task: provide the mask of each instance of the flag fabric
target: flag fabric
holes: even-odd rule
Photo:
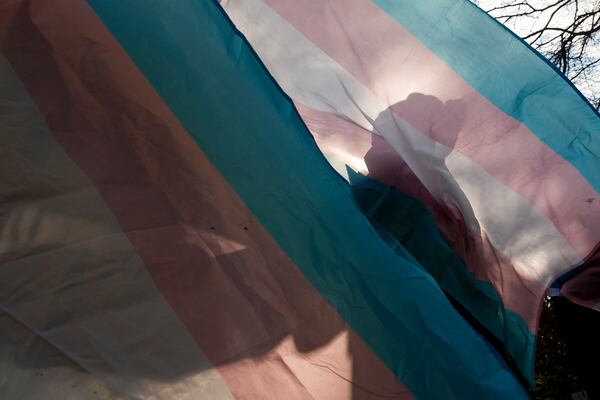
[[[600,254],[596,253],[594,257],[588,261],[586,267],[579,273],[567,281],[561,288],[561,294],[566,298],[572,302],[600,312]]]
[[[359,200],[371,218],[408,249],[450,295],[456,299],[504,345],[527,378],[532,380],[537,326],[542,302],[547,289],[557,278],[590,260],[600,241],[600,118],[588,102],[544,58],[468,0],[330,0],[224,0],[220,2],[237,28],[244,34],[272,75],[293,101],[326,157],[339,173],[352,180],[347,170],[354,170],[383,185],[361,183],[357,189]],[[600,286],[573,282],[566,296],[581,304],[591,305],[589,298],[600,298]]]
[[[294,106],[216,1],[18,0],[0,3],[0,373],[0,397],[11,399],[139,398],[158,399],[372,399],[376,398],[473,399],[527,398],[521,384],[488,343],[456,312],[436,282],[410,253],[362,212],[349,184],[329,166]],[[328,74],[305,81],[310,88],[333,77]],[[314,109],[315,118],[340,118],[332,113]],[[305,65],[290,52],[289,67]]]

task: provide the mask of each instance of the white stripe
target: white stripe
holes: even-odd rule
[[[232,397],[225,382],[217,370],[212,366],[154,284],[138,254],[98,192],[55,140],[34,104],[5,60],[0,55],[0,183],[0,197],[4,197],[0,204],[0,309],[50,343],[66,357],[80,365],[113,390],[127,398],[211,398],[228,399]],[[44,396],[31,398],[65,398],[64,393],[77,393],[96,385],[90,376],[43,363],[46,352],[36,353],[30,348],[30,368],[49,376],[45,379],[38,377],[30,380],[24,393],[44,392]],[[0,359],[0,373],[25,377],[18,359],[8,359],[6,355]],[[0,349],[9,348],[16,354],[22,351],[17,343],[12,346],[0,338]],[[74,382],[86,386],[76,389],[64,386]],[[101,396],[92,390],[90,398]]]
[[[450,148],[432,140],[417,130],[407,122],[389,111],[388,106],[341,66],[305,37],[261,0],[223,0],[222,5],[239,30],[245,35],[278,82],[293,99],[319,111],[331,112],[383,136],[405,161],[437,200],[442,204],[459,209],[473,234],[485,234],[494,247],[510,259],[521,275],[547,285],[556,276],[581,261],[551,221],[525,199],[502,184],[471,160]]]
[[[99,400],[117,400],[114,394],[100,381],[86,371],[49,343],[6,314],[0,311],[0,399],[14,399],[75,400],[90,399]]]

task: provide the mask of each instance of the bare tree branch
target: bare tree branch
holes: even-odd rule
[[[580,88],[598,110],[600,103],[600,0],[486,0],[480,0],[487,12],[491,15],[514,30],[552,62]]]

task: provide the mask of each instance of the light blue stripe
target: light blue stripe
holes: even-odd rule
[[[401,247],[401,251],[408,251],[425,270],[432,275],[445,292],[456,300],[481,324],[502,343],[529,382],[534,382],[534,370],[536,338],[530,331],[524,319],[519,315],[506,309],[498,290],[488,281],[479,280],[469,270],[461,258],[454,252],[437,226],[434,217],[424,204],[412,197],[348,169],[348,174],[353,193],[361,209],[366,210],[369,216],[385,235],[390,235]]]
[[[590,183],[596,191],[600,192],[600,119],[595,111],[570,82],[535,51],[508,30],[469,1],[465,0],[372,0],[377,4],[491,102],[506,113],[525,125],[553,150],[571,163]],[[520,160],[510,160],[516,163]]]
[[[456,313],[433,280],[417,267],[395,253],[378,235],[354,203],[348,186],[327,164],[288,98],[284,96],[247,44],[234,29],[215,2],[208,0],[91,0],[92,6],[199,145],[257,217],[318,290],[418,397],[426,399],[484,399],[526,398],[525,393],[514,377],[490,349],[485,341]]]

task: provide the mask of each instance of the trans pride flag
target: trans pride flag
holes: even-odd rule
[[[439,285],[482,321],[504,328],[505,341],[530,347],[534,331],[504,293],[523,298],[528,309],[536,309],[540,298],[531,276],[547,277],[564,271],[553,264],[556,256],[576,265],[585,259],[566,252],[550,233],[546,264],[533,263],[530,276],[521,273],[516,260],[487,264],[492,257],[502,260],[476,204],[451,160],[469,159],[457,150],[448,151],[444,163],[426,154],[443,154],[442,139],[419,142],[420,116],[437,126],[427,112],[456,116],[451,129],[460,144],[470,99],[419,89],[412,123],[402,117],[394,97],[373,106],[374,90],[363,83],[359,92],[344,79],[351,75],[347,66],[332,74],[321,58],[303,58],[306,42],[327,54],[316,38],[285,42],[300,29],[282,17],[287,9],[315,29],[330,21],[352,21],[333,11],[361,11],[360,5],[310,2],[279,2],[280,10],[259,2],[70,0],[0,2],[0,377],[0,398],[305,399],[422,398],[427,399],[526,398],[521,385],[493,349],[451,306]],[[392,49],[405,38],[381,36],[381,47],[372,47],[388,64],[364,57],[362,68],[380,67],[382,89],[393,70],[403,76]],[[394,21],[390,4],[361,3],[373,9],[341,31],[371,41],[359,28]],[[534,261],[539,240],[523,220],[514,239],[517,256],[529,248]],[[337,87],[343,87],[356,112],[350,116],[311,102],[312,98],[336,108]],[[407,240],[397,230],[410,225],[396,210],[412,210],[414,226],[429,242]],[[592,151],[593,133],[583,128],[598,121],[594,114],[574,130]],[[419,27],[429,17],[442,32],[443,20],[416,8],[410,20]],[[495,219],[506,224],[538,216],[531,207],[516,217],[499,212]],[[584,152],[567,163],[578,172],[585,161],[594,175],[594,160]],[[593,211],[576,220],[591,239]],[[358,43],[343,35],[335,39],[341,54]],[[449,20],[459,19],[470,5],[443,14]],[[353,183],[353,187],[330,167],[307,128],[331,163]],[[571,175],[565,196],[578,192],[578,181]],[[426,256],[447,254],[447,272],[435,273],[443,258]],[[436,231],[427,209],[416,198],[432,210],[443,233]],[[285,70],[304,76],[281,75],[277,60],[285,60]],[[492,319],[483,303],[502,306]],[[414,93],[409,85],[424,81],[411,76],[401,85]],[[519,280],[533,293],[529,299],[514,282]],[[479,269],[470,273],[471,257],[480,257]],[[577,97],[578,112],[587,113],[588,107]],[[485,186],[484,200],[497,193]],[[270,28],[273,41],[258,34]],[[459,276],[456,285],[443,277]],[[546,170],[556,168],[550,156]],[[485,280],[497,270],[504,275]],[[300,96],[292,87],[307,88]],[[420,252],[418,243],[431,245]]]
[[[593,266],[600,241],[600,121],[596,112],[552,66],[515,36],[467,0],[344,0],[318,1],[268,0],[222,0],[221,4],[293,102],[330,163],[353,184],[348,167],[382,184],[355,180],[360,204],[370,217],[408,249],[445,289],[502,342],[526,376],[533,380],[535,334],[544,293],[555,280],[576,267],[589,267],[585,273],[565,286],[565,295],[576,303],[600,309],[600,280]]]

